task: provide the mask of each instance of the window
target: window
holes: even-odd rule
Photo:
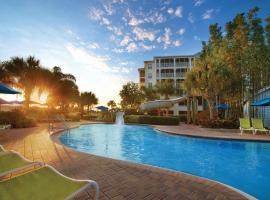
[[[151,79],[152,77],[152,73],[148,73],[148,78]]]
[[[152,88],[152,83],[150,83],[152,82],[148,83],[148,87],[151,88]]]
[[[148,66],[148,70],[151,70],[152,68],[152,64],[148,64],[147,68]]]

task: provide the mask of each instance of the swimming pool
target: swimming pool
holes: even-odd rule
[[[59,138],[61,142],[67,146],[80,151],[93,154],[116,159],[151,165],[183,172],[215,180],[229,185],[239,189],[259,199],[270,199],[270,143],[236,141],[203,139],[166,134],[155,130],[148,126],[125,125],[121,126],[101,124],[95,124],[93,125],[84,125],[63,133]]]

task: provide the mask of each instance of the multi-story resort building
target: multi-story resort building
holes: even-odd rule
[[[176,89],[175,95],[170,98],[175,98],[184,95],[183,84],[185,77],[185,73],[193,67],[194,61],[198,54],[194,55],[189,55],[167,56],[157,56],[152,59],[154,60],[144,61],[144,67],[138,69],[139,73],[139,83],[140,87],[153,87],[157,82],[161,81],[168,80],[173,82]],[[185,103],[180,103],[175,105],[169,110],[169,114],[177,116],[186,115],[187,107]],[[198,106],[198,111],[203,111],[203,101],[201,97],[199,97]]]

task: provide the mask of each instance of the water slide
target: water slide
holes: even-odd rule
[[[174,104],[185,101],[187,97],[178,97],[180,98],[165,100],[158,100],[146,102],[140,105],[140,110],[143,111],[148,111],[157,109],[168,108],[172,107]]]

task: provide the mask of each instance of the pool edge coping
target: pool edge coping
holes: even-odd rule
[[[89,155],[102,158],[124,163],[130,165],[134,165],[138,167],[146,167],[147,169],[160,170],[169,172],[175,174],[183,174],[187,176],[190,176],[194,178],[199,179],[203,181],[213,182],[220,185],[230,189],[238,193],[246,198],[250,200],[258,200],[257,198],[241,190],[234,187],[218,181],[196,175],[195,175],[185,172],[169,169],[151,165],[139,163],[137,163],[129,161],[116,159],[98,155],[93,154],[80,151],[73,148],[67,146],[62,143],[59,138],[66,130],[64,129],[53,131],[50,135],[51,140],[56,143],[78,153],[80,153],[89,156]],[[83,125],[107,124],[113,124],[111,123],[103,123],[87,122],[79,125],[72,126],[67,130],[78,128]],[[148,126],[154,129],[154,130],[158,130],[159,132],[163,132],[169,134],[181,136],[181,134],[173,133],[168,132],[156,129],[153,125],[146,125],[146,124],[142,126]],[[183,135],[183,136],[192,137],[192,136],[187,135]],[[211,139],[206,137],[201,137],[205,139]],[[216,138],[211,138],[214,139]]]

